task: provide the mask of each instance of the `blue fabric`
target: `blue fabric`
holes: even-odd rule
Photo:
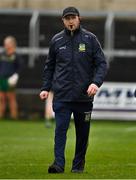
[[[69,126],[70,119],[72,112],[66,105],[65,103],[58,102],[54,102],[53,105],[53,109],[55,113],[56,126],[55,133],[55,146],[54,150],[55,156],[55,160],[56,164],[57,164],[62,167],[64,167],[65,164],[64,149],[65,151],[66,137],[67,130]]]
[[[69,125],[69,124],[72,112],[74,116],[74,119],[76,131],[76,142],[75,157],[73,161],[73,167],[77,167],[80,166],[81,162],[84,161],[87,147],[88,141],[89,132],[90,126],[91,115],[92,107],[92,103],[89,110],[89,108],[88,104],[84,103],[71,103],[55,101],[54,103],[53,101],[53,109],[55,113],[56,126],[55,133],[55,146],[54,150],[55,158],[55,163],[62,167],[66,166],[65,165],[65,155],[64,155],[66,140],[66,136]],[[84,112],[80,110],[83,108],[84,108]]]
[[[89,32],[82,28],[78,29],[79,30],[74,31],[74,35],[72,36],[65,30],[54,36],[52,40],[50,45],[49,52],[44,69],[43,80],[44,81],[43,86],[40,90],[45,90],[49,91],[52,87],[54,94],[55,100],[71,102],[74,101],[93,101],[93,97],[88,97],[87,91],[89,84],[93,83],[100,87],[103,82],[105,76],[107,71],[107,64],[100,44],[95,35]]]

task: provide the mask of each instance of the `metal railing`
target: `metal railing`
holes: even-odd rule
[[[47,55],[48,51],[48,47],[43,48],[39,48],[39,28],[40,24],[39,23],[39,19],[40,15],[45,16],[60,16],[61,18],[61,12],[59,11],[54,11],[40,10],[42,11],[34,10],[27,10],[7,9],[2,9],[1,11],[0,9],[0,14],[4,14],[21,15],[31,15],[30,21],[29,24],[29,47],[23,47],[17,48],[17,52],[21,54],[28,54],[29,56],[29,67],[33,67],[34,65],[35,57],[38,55]],[[131,18],[136,19],[136,12],[109,12],[105,11],[99,12],[94,11],[88,12],[82,12],[81,10],[81,15],[82,17],[99,18],[104,18],[106,19],[105,23],[104,32],[104,51],[108,61],[112,60],[114,56],[115,57],[136,57],[136,50],[122,50],[124,49],[115,50],[114,47],[115,27],[114,22],[115,18]],[[4,50],[2,49],[4,48],[0,47],[0,51]]]

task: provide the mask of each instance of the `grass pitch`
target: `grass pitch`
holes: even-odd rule
[[[1,120],[0,123],[0,179],[10,179],[8,178],[17,179],[128,179],[128,178],[132,179],[136,178],[136,122],[130,122],[96,121],[92,121],[88,151],[87,151],[85,172],[81,174],[75,174],[70,172],[72,159],[73,159],[75,142],[75,135],[74,126],[72,122],[68,131],[66,150],[66,165],[64,174],[48,174],[47,171],[48,167],[53,160],[54,130],[54,124],[52,128],[48,129],[44,127],[44,123],[40,121],[21,121]]]

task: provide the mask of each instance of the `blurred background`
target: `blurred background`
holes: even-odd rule
[[[92,118],[97,119],[113,119],[136,120],[136,100],[134,97],[134,91],[136,87],[136,10],[136,0],[75,0],[77,1],[69,0],[4,0],[0,0],[0,51],[3,51],[3,41],[6,36],[11,35],[17,39],[18,45],[17,52],[22,56],[25,63],[21,72],[19,82],[17,88],[17,98],[19,106],[19,114],[20,118],[43,118],[44,114],[45,104],[39,98],[39,94],[42,83],[42,74],[48,51],[49,43],[54,34],[63,29],[61,18],[61,15],[64,8],[68,6],[74,6],[79,8],[82,19],[82,25],[97,36],[104,50],[109,66],[109,70],[103,85],[97,94],[94,105],[94,109]]]

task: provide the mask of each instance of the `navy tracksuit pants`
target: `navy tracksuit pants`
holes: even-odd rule
[[[62,102],[54,101],[53,104],[53,109],[55,113],[56,126],[55,133],[55,145],[54,149],[55,159],[55,163],[60,166],[63,167],[65,166],[65,152],[66,136],[69,125],[69,124],[72,112],[73,113],[75,126],[76,132],[76,145],[75,154],[72,167],[74,169],[78,169],[83,161],[85,161],[85,156],[87,148],[88,143],[88,139],[90,126],[91,114],[93,105],[92,102]]]

